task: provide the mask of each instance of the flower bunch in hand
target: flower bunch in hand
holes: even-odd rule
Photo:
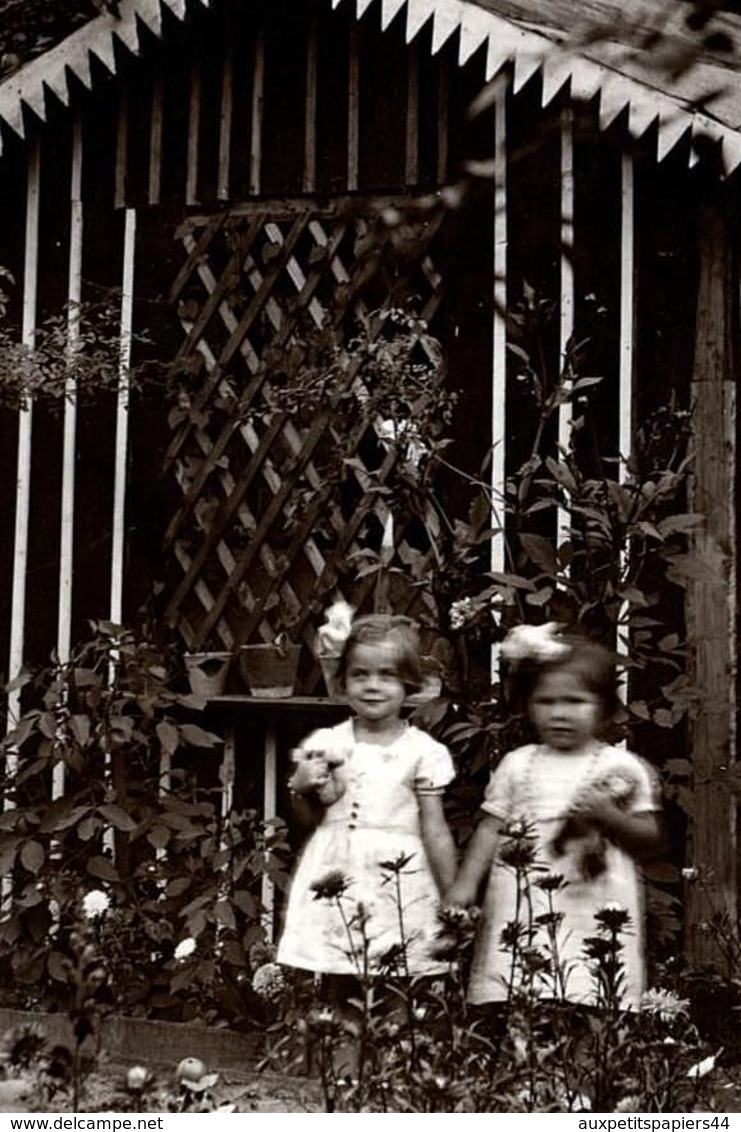
[[[562,856],[569,842],[578,840],[577,860],[581,874],[585,879],[597,877],[606,869],[606,838],[595,823],[591,814],[593,802],[604,801],[626,811],[630,805],[638,788],[638,782],[624,770],[616,769],[596,778],[590,778],[574,798],[560,827],[551,842],[551,849],[555,856]]]

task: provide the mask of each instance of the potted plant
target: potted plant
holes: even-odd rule
[[[301,645],[291,641],[286,632],[281,630],[271,642],[263,642],[243,644],[238,651],[239,666],[243,681],[252,695],[268,698],[287,698],[294,694],[301,651]]]
[[[184,663],[191,691],[196,697],[208,699],[222,695],[225,690],[232,659],[232,653],[228,651],[205,651],[203,652],[188,652],[184,654]]]

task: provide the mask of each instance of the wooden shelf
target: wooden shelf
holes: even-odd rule
[[[239,709],[244,708],[275,712],[281,710],[293,711],[305,709],[321,711],[332,710],[342,710],[347,711],[348,707],[345,701],[328,697],[304,696],[278,697],[263,697],[246,694],[227,694],[207,699],[207,708]]]

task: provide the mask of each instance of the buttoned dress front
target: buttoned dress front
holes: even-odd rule
[[[431,957],[430,947],[438,929],[437,914],[440,898],[422,842],[418,796],[423,793],[441,793],[455,775],[448,749],[414,726],[408,724],[398,739],[388,746],[356,741],[352,719],[337,726],[316,731],[302,742],[303,749],[324,751],[343,760],[334,772],[345,792],[329,807],[303,850],[290,886],[285,922],[278,949],[278,961],[287,965],[321,973],[360,974],[363,961],[363,930],[367,938],[371,969],[378,969],[381,960],[400,944],[403,929],[407,969],[410,974],[436,974],[447,967]],[[345,876],[348,885],[338,901],[318,895],[312,886],[338,871]],[[400,901],[394,872],[382,865],[409,858],[399,871]]]

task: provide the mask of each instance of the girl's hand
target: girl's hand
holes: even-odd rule
[[[604,827],[610,826],[618,809],[608,794],[594,786],[589,786],[582,791],[572,807],[570,813],[576,820],[577,824],[583,823],[585,827],[592,824]]]
[[[288,783],[289,789],[293,792],[300,795],[319,791],[329,783],[330,775],[328,764],[325,752],[308,750],[299,748],[292,751],[292,757],[295,764],[295,770]]]

